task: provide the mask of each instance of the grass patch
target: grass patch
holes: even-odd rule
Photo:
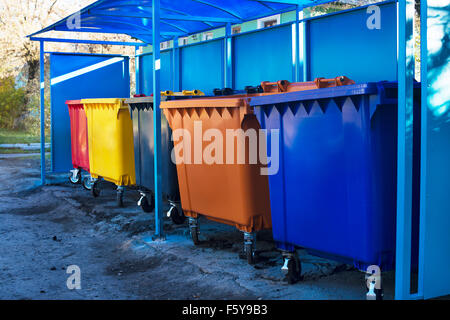
[[[25,150],[18,148],[0,148],[0,154],[35,154],[40,153],[40,150]],[[50,152],[50,148],[46,148],[46,152]]]
[[[32,143],[39,143],[40,141],[40,137],[30,133],[22,131],[15,131],[4,129],[0,129],[0,144],[10,144],[23,143],[27,144]],[[49,137],[47,134],[46,141],[47,142],[49,142]]]

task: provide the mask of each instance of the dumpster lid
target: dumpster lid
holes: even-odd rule
[[[80,101],[84,104],[99,104],[97,103],[104,104],[118,104],[120,103],[125,99],[121,98],[96,98],[94,99],[83,99]]]
[[[145,97],[139,97],[129,98],[124,100],[124,103],[131,105],[134,104],[153,104],[153,97],[149,96]]]
[[[132,110],[136,109],[141,110],[146,110],[153,109],[153,104],[154,100],[153,96],[146,96],[142,97],[137,97],[125,99],[124,102],[125,104],[129,105]],[[165,101],[167,99],[165,96],[161,96],[161,101]]]
[[[249,97],[249,106],[262,106],[271,105],[296,101],[314,100],[321,99],[326,99],[347,96],[373,94],[378,92],[377,83],[365,83],[361,84],[358,84],[310,90],[289,92],[269,95]]]
[[[237,107],[235,108],[241,107],[245,105],[245,101],[246,95],[242,95],[242,97],[217,98],[215,97],[206,98],[198,99],[188,99],[167,101],[161,102],[160,109],[180,108],[204,108],[227,107]]]
[[[175,108],[200,108],[229,107],[241,107],[245,105],[248,98],[258,96],[271,95],[274,93],[263,93],[247,94],[240,94],[225,96],[208,96],[200,98],[182,99],[175,99],[173,100],[167,97],[165,102],[161,102],[160,106],[162,109]]]
[[[68,105],[82,105],[82,104],[81,100],[67,100],[65,103]]]

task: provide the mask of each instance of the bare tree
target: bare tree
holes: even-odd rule
[[[0,58],[3,62],[0,68],[0,76],[11,75],[15,76],[25,68],[27,72],[27,78],[34,79],[38,73],[39,57],[39,52],[37,43],[30,41],[26,36],[42,29],[96,1],[94,0],[80,0],[76,1],[70,0],[0,0]],[[79,34],[70,33],[70,37],[78,39],[82,37],[89,39],[100,39],[119,40],[130,39],[126,36]],[[72,50],[77,49],[86,52],[93,52],[99,48],[106,53],[110,52],[111,48],[107,46],[102,47],[98,46],[94,49],[93,46],[79,46],[76,48],[72,46]],[[50,44],[51,48],[67,48],[68,45],[54,44]],[[61,37],[61,32],[53,32],[52,37]]]

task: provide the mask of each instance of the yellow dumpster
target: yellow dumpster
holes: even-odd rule
[[[89,158],[92,181],[92,186],[91,191],[94,197],[98,197],[100,193],[99,182],[100,177],[117,185],[117,204],[123,207],[123,194],[125,186],[132,186],[136,184],[134,152],[133,135],[133,125],[128,105],[124,104],[124,99],[109,98],[111,99],[85,99],[81,100],[86,113],[88,124]]]

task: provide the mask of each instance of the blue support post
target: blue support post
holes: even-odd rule
[[[136,94],[141,94],[140,79],[140,57],[138,56],[139,50],[139,49],[137,46],[135,49],[135,72],[136,90]]]
[[[41,185],[45,185],[46,180],[46,176],[45,145],[45,62],[45,58],[44,41],[40,41],[40,141],[41,147],[40,145],[41,151]]]
[[[108,41],[91,40],[69,39],[53,38],[37,37],[33,37],[28,38],[32,41],[40,41],[51,42],[60,43],[64,43],[91,44],[108,45],[127,46],[133,46],[138,47],[147,45],[146,43],[130,42]]]
[[[302,22],[301,30],[300,31],[302,35],[300,45],[300,55],[301,55],[300,59],[302,62],[303,70],[303,80],[301,81],[308,81],[309,76],[308,75],[309,72],[308,67],[308,48],[307,44],[308,30],[307,30],[309,22],[308,20]],[[303,10],[302,13],[302,19],[304,18],[303,14]]]
[[[294,54],[294,76],[293,78],[295,82],[299,82],[301,78],[301,73],[300,66],[301,62],[300,57],[301,59],[300,50],[300,23],[299,18],[301,11],[298,5],[297,4],[296,11],[296,17],[294,30],[295,30],[294,34],[295,38],[293,42],[293,44],[295,47],[293,54]]]
[[[181,91],[180,74],[180,55],[179,42],[179,38],[175,37],[173,41],[173,47],[172,51],[173,57],[172,55],[173,61],[173,92],[177,92]]]
[[[161,98],[160,91],[160,71],[161,67],[160,52],[160,0],[152,0],[152,28],[153,32],[152,37],[153,55],[153,101],[154,105],[153,110],[154,132],[154,154],[155,200],[155,233],[153,237],[154,240],[164,240],[165,238],[163,228],[163,213],[162,192],[161,188],[162,184],[160,156],[161,152],[161,113],[160,104]]]
[[[428,66],[428,47],[427,43],[428,15],[428,4],[426,0],[422,0],[420,3],[420,56],[421,61],[420,63],[421,101],[421,158],[420,162],[421,166],[420,173],[420,216],[419,241],[418,290],[418,294],[422,296],[424,295],[424,284],[425,278],[424,276],[425,262],[424,258],[425,254],[425,227],[427,203],[427,155],[428,147],[427,143],[428,121]]]
[[[448,148],[450,139],[450,101],[448,93],[448,70],[450,70],[450,63],[448,49],[448,41],[450,34],[448,27],[450,16],[447,6],[440,6],[438,1],[422,0],[420,4],[421,8],[421,92],[421,142],[420,217],[419,265],[418,294],[424,299],[428,299],[450,295],[450,233],[450,200],[447,193],[450,188],[450,149]]]
[[[396,246],[395,299],[411,299],[410,288],[411,262],[411,239],[412,217],[412,148],[413,102],[413,81],[414,75],[413,28],[414,6],[412,0],[399,0],[398,7],[398,149],[397,182],[397,221]]]
[[[225,44],[225,87],[232,88],[233,88],[233,67],[232,58],[233,60],[232,54],[233,50],[232,45],[232,28],[231,23],[227,23],[226,27]]]

